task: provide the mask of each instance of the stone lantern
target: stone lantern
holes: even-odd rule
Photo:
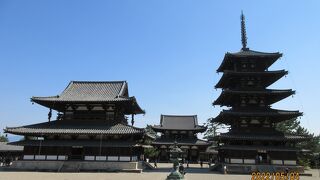
[[[177,145],[177,142],[175,141],[173,146],[170,150],[170,159],[173,164],[173,169],[171,173],[167,176],[166,180],[175,180],[184,179],[184,175],[180,173],[178,169],[179,163],[179,162],[182,158],[181,159],[183,152]]]

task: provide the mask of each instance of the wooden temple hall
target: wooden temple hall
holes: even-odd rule
[[[7,133],[24,136],[23,140],[9,143],[15,145],[24,146],[23,155],[23,160],[34,161],[32,160],[51,161],[63,161],[67,160],[76,161],[138,161],[143,152],[142,144],[146,134],[144,129],[140,128],[134,127],[134,116],[138,114],[143,114],[144,112],[140,107],[135,97],[129,97],[128,86],[126,81],[93,82],[83,81],[72,81],[61,94],[57,96],[41,97],[32,97],[31,101],[49,109],[48,120],[45,122],[17,127],[8,127],[3,130]],[[58,112],[55,120],[52,120],[52,109]]]
[[[213,105],[225,106],[229,109],[222,110],[218,116],[213,119],[213,123],[219,123],[231,126],[229,132],[220,134],[216,139],[219,145],[218,150],[219,162],[226,166],[228,170],[236,169],[242,172],[254,170],[259,167],[270,168],[263,171],[274,171],[278,168],[298,168],[297,159],[297,154],[302,150],[296,147],[297,142],[309,140],[309,137],[298,135],[288,135],[276,130],[277,123],[296,118],[302,115],[303,112],[275,109],[270,106],[275,103],[294,94],[296,92],[290,89],[280,90],[267,88],[289,72],[283,70],[269,71],[269,67],[281,57],[282,53],[270,53],[254,51],[247,48],[247,42],[244,18],[242,13],[241,20],[242,48],[240,52],[232,53],[226,53],[222,62],[217,71],[223,73],[222,77],[215,87],[223,89],[220,95],[214,102]]]
[[[161,115],[160,120],[160,125],[156,125],[152,126],[153,130],[161,134],[161,136],[155,140],[152,144],[154,146],[160,151],[158,159],[160,161],[169,161],[170,158],[169,153],[170,149],[174,144],[176,142],[178,146],[184,151],[183,155],[184,159],[190,162],[195,162],[203,159],[205,155],[206,150],[210,144],[209,142],[203,140],[197,139],[197,133],[205,132],[207,128],[203,126],[198,125],[197,115],[186,116],[178,115]]]

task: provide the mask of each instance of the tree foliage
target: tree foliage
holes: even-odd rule
[[[211,140],[219,133],[219,131],[227,128],[228,127],[222,124],[216,123],[212,123],[212,118],[209,118],[206,123],[207,129],[205,133],[204,134],[204,139]]]
[[[314,155],[320,152],[320,135],[315,135],[300,125],[300,121],[297,119],[292,119],[285,121],[281,122],[276,125],[276,129],[286,134],[297,135],[301,135],[310,137],[310,139],[309,140],[297,143],[297,147],[301,149],[309,150],[311,152],[307,153],[298,153],[298,160],[301,165],[308,166],[314,166],[316,157]]]
[[[147,125],[146,129],[145,127],[147,133],[150,135],[155,136],[153,137],[157,137],[157,133],[153,130],[151,125]]]
[[[8,142],[8,138],[4,135],[0,135],[0,142]]]
[[[144,154],[146,158],[152,159],[156,159],[158,156],[160,152],[159,150],[153,147],[149,148],[147,148],[144,150]]]

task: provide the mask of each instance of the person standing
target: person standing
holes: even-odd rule
[[[154,168],[157,168],[157,159],[155,159],[154,162]]]

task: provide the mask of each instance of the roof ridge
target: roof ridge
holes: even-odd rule
[[[113,126],[120,125],[121,125],[133,128],[139,130],[144,130],[144,128],[141,128],[137,127],[127,124],[122,123],[118,123]]]
[[[127,82],[125,81],[124,81],[120,90],[119,91],[117,96],[116,97],[116,98],[121,97],[123,96],[123,92],[126,86]]]
[[[126,81],[124,80],[121,80],[117,81],[70,81],[70,83],[126,83]]]
[[[161,114],[161,116],[165,116],[178,117],[197,117],[197,115],[167,115]]]

